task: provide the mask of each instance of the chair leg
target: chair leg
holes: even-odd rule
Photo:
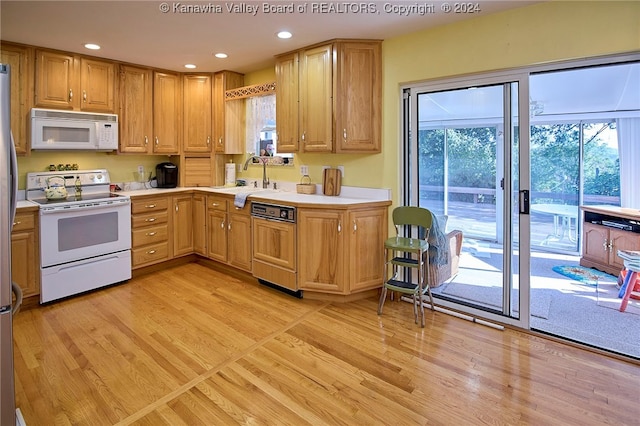
[[[387,289],[384,285],[382,288],[381,295],[379,302],[378,311],[378,315],[380,315],[382,314],[383,306],[385,302],[386,297]]]
[[[625,279],[623,286],[623,288],[626,283],[626,289],[622,298],[622,301],[619,310],[621,312],[625,312],[630,296],[634,289],[636,280],[639,272],[628,270]]]

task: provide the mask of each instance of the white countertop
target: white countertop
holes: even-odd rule
[[[295,183],[292,189],[279,190],[244,187],[182,187],[167,189],[162,189],[158,188],[118,192],[132,197],[176,193],[193,190],[215,194],[225,194],[234,196],[237,194],[249,194],[246,199],[272,202],[286,202],[298,204],[321,205],[344,205],[363,204],[375,202],[380,202],[391,201],[391,191],[387,189],[380,189],[349,187],[342,187],[340,196],[326,196],[322,194],[300,194],[295,191]]]

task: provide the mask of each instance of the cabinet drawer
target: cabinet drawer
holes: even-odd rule
[[[132,266],[135,267],[147,264],[168,260],[169,247],[167,242],[147,246],[143,248],[134,248],[132,251]]]
[[[134,229],[152,225],[162,224],[168,222],[168,213],[166,210],[158,212],[146,214],[139,214],[132,216],[132,229]]]
[[[207,196],[207,208],[209,209],[226,212],[227,210],[227,201],[225,198],[213,196]]]
[[[132,230],[132,247],[135,248],[143,246],[149,244],[164,242],[168,241],[168,224],[163,224],[161,225],[153,226],[136,229]]]
[[[132,203],[131,210],[132,214],[150,212],[164,210],[168,208],[169,203],[167,196],[162,198],[157,198],[141,200],[133,200]]]
[[[243,207],[241,208],[234,205],[233,202],[229,202],[229,212],[232,213],[242,214],[248,216],[250,215],[251,207],[251,202],[247,201]]]
[[[12,231],[21,231],[33,229],[35,228],[35,218],[33,214],[16,214],[13,224]]]

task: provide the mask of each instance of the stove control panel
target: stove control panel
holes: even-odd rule
[[[78,184],[84,187],[95,185],[109,185],[110,181],[109,172],[103,168],[99,170],[95,170],[59,171],[45,172],[27,173],[26,189],[29,190],[41,189],[47,187],[49,178],[51,184],[61,184],[63,178],[67,187],[72,187]],[[57,179],[50,179],[55,177]]]

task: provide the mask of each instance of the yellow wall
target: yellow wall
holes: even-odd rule
[[[321,182],[321,165],[345,165],[344,185],[378,188],[392,188],[396,203],[399,186],[399,86],[408,82],[522,66],[554,61],[640,50],[640,2],[630,1],[552,1],[496,14],[483,16],[387,40],[383,44],[383,114],[382,153],[373,155],[335,154],[296,154],[295,167],[269,167],[269,176],[272,180],[299,181],[299,164],[308,164],[312,181],[316,183]],[[96,154],[35,153],[30,157],[18,159],[22,182],[26,171],[43,170],[50,163],[78,163],[81,168],[108,167],[114,181],[128,180],[139,163],[150,169],[168,157],[133,156]],[[276,80],[273,67],[245,75],[245,84],[252,85]],[[251,168],[246,172],[239,173],[238,177],[261,178],[261,170]],[[234,162],[240,162],[243,156],[234,156]]]

